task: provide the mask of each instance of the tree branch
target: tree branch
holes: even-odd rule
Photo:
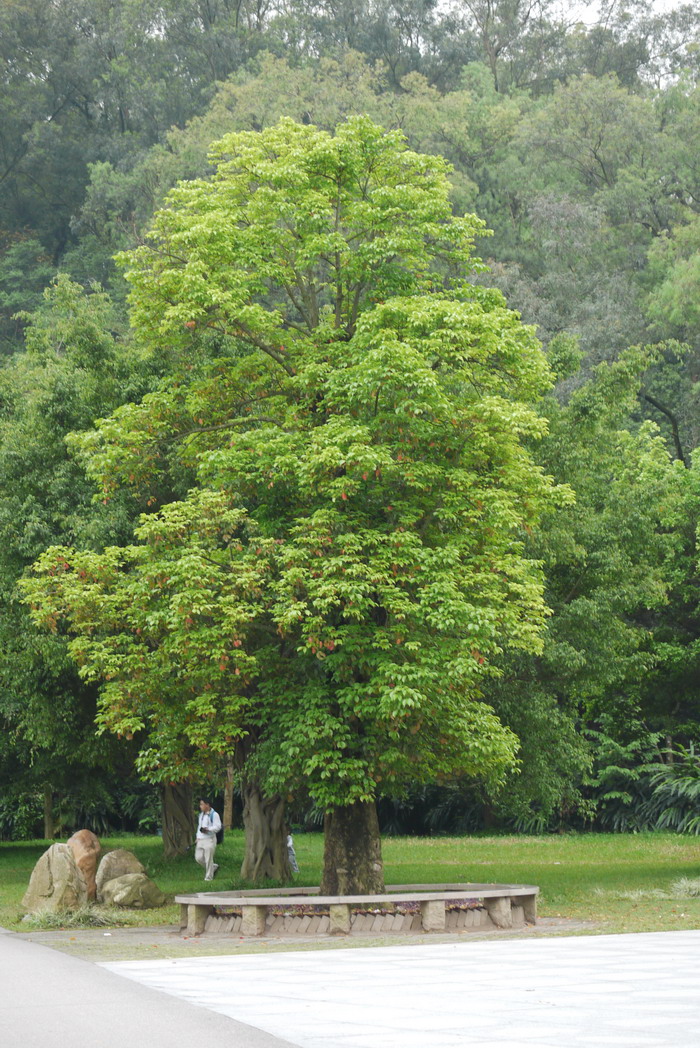
[[[230,330],[224,325],[211,321],[207,321],[206,326],[212,329],[217,330],[228,337],[237,337],[248,341],[274,360],[285,370],[290,377],[295,376],[295,370],[284,358],[283,350],[276,350],[248,329],[246,325],[238,321],[234,321],[234,329]]]
[[[644,392],[640,394],[642,398],[667,417],[671,425],[676,454],[677,459],[681,461],[687,469],[688,467],[688,462],[684,452],[680,438],[679,425],[677,417],[672,411],[650,394]]]
[[[280,426],[279,420],[269,416],[251,415],[233,419],[226,422],[209,426],[201,427],[171,437],[166,442],[170,443],[197,437],[202,434],[224,430],[245,422],[261,422]]]

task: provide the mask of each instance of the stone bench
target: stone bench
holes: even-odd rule
[[[319,896],[317,887],[200,893],[175,896],[175,902],[180,904],[180,928],[189,935],[198,935],[211,930],[228,930],[244,936],[257,936],[289,932],[281,918],[271,915],[274,908],[303,905],[328,908],[328,916],[304,916],[292,931],[298,934],[350,934],[357,923],[353,908],[387,908],[398,904],[418,904],[421,914],[397,920],[400,914],[380,914],[355,930],[441,932],[464,929],[468,923],[448,918],[447,907],[452,901],[480,900],[489,926],[504,929],[536,921],[537,887],[528,885],[462,883],[437,885],[389,885],[383,894],[332,896]],[[240,918],[216,918],[216,908],[240,908]]]

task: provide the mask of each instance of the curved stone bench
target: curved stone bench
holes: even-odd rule
[[[388,908],[397,903],[418,904],[421,912],[407,920],[401,914],[380,914],[372,920],[372,926],[355,930],[376,931],[442,932],[467,928],[467,923],[449,920],[446,910],[450,902],[479,900],[482,904],[490,926],[503,929],[536,922],[538,887],[530,885],[461,883],[438,885],[389,885],[384,894],[321,896],[317,887],[200,893],[174,896],[181,913],[180,928],[190,935],[199,935],[206,931],[231,931],[244,936],[285,933],[284,921],[271,913],[274,908],[303,905],[328,908],[328,915],[305,916],[293,934],[350,934],[356,921],[352,908]],[[241,908],[240,918],[217,918],[216,907]]]

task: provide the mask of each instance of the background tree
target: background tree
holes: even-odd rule
[[[87,295],[77,286],[64,279],[47,289],[40,307],[25,319],[27,351],[11,360],[0,372],[2,410],[0,417],[0,588],[0,629],[3,639],[0,661],[0,714],[4,731],[21,756],[14,771],[11,793],[40,793],[44,799],[44,836],[53,836],[57,808],[76,803],[92,818],[111,806],[106,798],[109,769],[133,767],[133,753],[121,752],[114,739],[95,739],[96,688],[81,683],[62,637],[50,637],[34,628],[15,588],[26,566],[52,541],[77,542],[95,546],[130,534],[130,516],[124,500],[117,500],[110,511],[93,501],[94,488],[76,462],[68,455],[65,434],[91,425],[94,417],[145,388],[145,374],[139,379],[133,355],[127,362],[109,299],[97,289]]]
[[[689,568],[683,522],[693,499],[694,481],[684,466],[670,455],[654,423],[647,422],[630,432],[625,423],[637,411],[638,397],[647,369],[661,354],[661,348],[629,351],[615,363],[598,365],[592,377],[563,403],[552,396],[545,401],[550,430],[537,451],[539,461],[558,482],[573,485],[577,504],[546,516],[532,544],[544,564],[551,617],[545,629],[543,654],[531,659],[511,659],[500,682],[486,692],[498,712],[523,742],[523,774],[515,778],[501,803],[501,810],[516,814],[521,826],[542,829],[555,817],[571,818],[577,808],[585,820],[596,813],[585,785],[590,761],[599,769],[602,752],[609,756],[611,746],[646,745],[650,735],[663,727],[665,702],[657,684],[669,671],[670,652],[656,624],[667,621],[668,610],[685,588],[684,574]],[[575,361],[565,339],[553,340],[550,360],[562,377]]]

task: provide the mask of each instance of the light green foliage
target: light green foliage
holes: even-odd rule
[[[303,331],[318,332],[317,339],[341,328],[351,337],[359,312],[371,303],[391,295],[428,290],[436,283],[430,260],[439,255],[447,267],[464,257],[482,224],[472,216],[450,221],[445,161],[437,157],[420,156],[402,148],[399,133],[384,135],[367,119],[358,118],[340,126],[335,136],[285,120],[264,134],[265,151],[256,133],[233,134],[217,143],[211,156],[218,168],[212,180],[184,182],[170,193],[169,205],[156,216],[152,238],[155,244],[132,252],[127,276],[134,289],[132,323],[151,339],[182,339],[187,324],[202,322],[225,335],[245,338],[250,329],[272,359],[284,360],[289,321],[293,316]],[[277,310],[261,296],[284,292]],[[184,259],[184,265],[173,264],[173,256]]]
[[[675,227],[669,234],[659,238],[650,250],[651,271],[655,277],[656,287],[650,296],[649,309],[652,318],[663,325],[669,325],[674,332],[680,332],[697,344],[700,333],[700,310],[698,304],[700,288],[700,216],[694,215],[687,224]]]
[[[40,622],[68,621],[72,652],[87,679],[104,681],[101,721],[113,731],[150,733],[141,767],[155,777],[174,776],[196,754],[227,751],[242,733],[252,732],[258,769],[270,790],[305,788],[322,807],[373,799],[378,789],[466,774],[496,783],[514,759],[516,741],[481,700],[482,681],[503,647],[537,652],[545,615],[539,566],[524,553],[523,540],[545,506],[569,501],[534,464],[525,444],[545,432],[534,406],[552,380],[538,343],[498,294],[465,281],[477,219],[451,216],[445,161],[409,152],[402,138],[360,118],[340,126],[335,136],[285,121],[261,134],[232,134],[215,146],[216,176],[177,187],[156,220],[150,243],[128,256],[134,323],[144,338],[167,346],[179,361],[215,342],[220,353],[206,376],[172,384],[105,424],[92,455],[94,472],[148,490],[150,467],[173,442],[197,470],[198,484],[186,499],[143,519],[135,545],[98,555],[51,549],[24,588]]]

